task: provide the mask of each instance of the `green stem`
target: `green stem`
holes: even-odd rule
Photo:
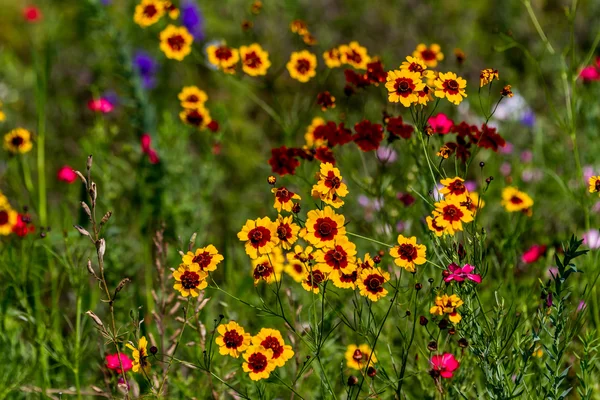
[[[375,243],[391,248],[395,247],[394,246],[380,241],[357,234],[350,232],[346,231],[347,235],[353,236]]]

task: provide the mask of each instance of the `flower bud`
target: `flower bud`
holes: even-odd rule
[[[358,378],[356,376],[352,375],[348,378],[347,384],[351,387],[354,386],[358,383]]]
[[[428,350],[432,351],[436,351],[437,349],[437,342],[435,341],[430,341],[427,346]]]
[[[381,257],[377,255],[378,256],[374,256],[373,258],[373,262],[376,264],[379,264],[381,261]]]
[[[158,350],[159,349],[155,346],[151,346],[149,349],[150,354],[154,355],[157,354]]]
[[[420,283],[416,283],[415,286],[415,290],[420,291],[422,288],[422,284]]]
[[[468,343],[467,339],[463,338],[462,338],[458,340],[458,343],[459,347],[464,348],[468,347]]]
[[[428,319],[424,316],[420,316],[419,321],[420,325],[425,326],[428,324]]]
[[[367,369],[367,375],[372,378],[376,376],[377,372],[376,368],[375,368],[371,366]]]
[[[444,319],[442,320],[438,323],[438,327],[443,330],[447,328],[448,326],[448,321]]]

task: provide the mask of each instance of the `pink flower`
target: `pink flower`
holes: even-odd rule
[[[591,229],[583,234],[583,243],[584,243],[591,249],[596,249],[600,248],[600,231],[596,229]]]
[[[428,123],[435,132],[441,134],[447,134],[450,130],[454,124],[452,120],[442,113],[438,113],[438,114],[428,119]]]
[[[75,182],[77,178],[77,175],[71,167],[65,165],[65,166],[61,167],[58,172],[57,175],[57,180],[65,182],[71,184]]]
[[[149,161],[152,164],[156,164],[160,161],[158,156],[156,152],[151,146],[151,138],[149,134],[143,134],[141,137],[140,145],[141,143],[141,149],[144,154],[148,155]]]
[[[500,153],[505,154],[510,154],[512,153],[514,149],[514,145],[512,143],[506,142],[506,144],[504,147],[500,147],[499,150]]]
[[[583,68],[579,75],[580,78],[585,82],[595,81],[600,80],[600,73],[596,67],[592,66],[588,66],[584,68]]]
[[[26,21],[33,23],[38,22],[42,19],[43,16],[39,8],[38,8],[34,6],[28,6],[23,9],[23,17],[24,17]]]
[[[444,279],[445,282],[452,282],[450,281],[462,282],[467,279],[477,283],[481,283],[481,276],[477,274],[472,274],[476,267],[466,264],[461,268],[456,263],[452,263],[448,265],[448,270],[444,271],[446,275]]]
[[[129,371],[132,367],[132,361],[127,355],[122,353],[120,354],[121,362],[120,364],[119,360],[119,352],[114,354],[110,354],[106,355],[106,365],[110,370],[114,370],[119,374],[121,374],[121,363],[125,372]]]
[[[105,98],[102,98],[98,99],[94,99],[89,101],[88,103],[88,107],[91,111],[96,112],[105,113],[103,114],[109,113],[113,111],[114,107],[112,103]]]
[[[546,246],[544,245],[532,245],[521,257],[521,261],[527,264],[530,264],[535,262],[544,255],[544,254],[546,250]]]
[[[438,371],[440,376],[444,378],[448,379],[453,377],[453,371],[459,368],[460,364],[451,353],[446,353],[442,355],[433,355],[430,361],[433,371]]]

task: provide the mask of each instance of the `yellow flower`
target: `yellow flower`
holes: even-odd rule
[[[292,33],[296,33],[299,35],[303,35],[308,33],[309,32],[305,21],[298,19],[294,20],[290,23],[290,29]]]
[[[308,212],[305,226],[306,232],[304,239],[317,248],[321,248],[332,244],[334,239],[339,236],[343,236],[347,233],[344,226],[345,220],[344,215],[336,214],[331,207],[327,206],[322,210],[312,210]]]
[[[188,251],[182,258],[183,264],[190,265],[198,265],[199,269],[206,272],[213,271],[217,269],[217,265],[224,259],[222,255],[220,255],[216,247],[212,245],[208,245],[208,246],[201,248],[196,249],[195,252]]]
[[[371,59],[367,53],[367,49],[359,44],[359,42],[353,41],[346,45],[341,45],[339,48],[340,56],[341,63],[348,64],[357,69],[366,69],[367,65]]]
[[[176,19],[179,17],[180,11],[171,1],[163,1],[165,11],[166,11],[171,19]]]
[[[276,367],[283,367],[287,361],[295,355],[290,345],[286,345],[281,334],[278,330],[266,328],[262,328],[257,335],[252,338],[252,346],[261,346],[267,349],[272,349],[272,361]]]
[[[427,71],[427,66],[424,61],[420,58],[416,57],[407,56],[406,61],[402,62],[401,67],[400,65],[400,70],[404,70],[417,73],[422,76],[430,75],[428,74],[433,71]]]
[[[472,222],[473,218],[472,212],[466,207],[462,205],[460,199],[456,198],[449,198],[433,204],[436,207],[432,214],[436,217],[435,221],[437,226],[441,227],[451,235],[455,235],[455,232],[464,230],[462,224]]]
[[[316,76],[317,59],[315,55],[305,50],[292,53],[289,61],[286,66],[291,77],[301,82],[308,82],[312,77]]]
[[[292,200],[301,200],[301,197],[297,194],[288,190],[288,189],[284,187],[274,188],[270,191],[275,194],[274,208],[279,212],[284,211],[291,212],[294,204]]]
[[[293,222],[293,216],[289,216],[285,217],[279,215],[277,221],[275,222],[276,226],[276,233],[278,237],[281,247],[285,250],[289,250],[292,246],[298,239],[298,233],[301,227]]]
[[[5,196],[0,193],[0,235],[6,236],[12,233],[13,226],[17,223],[18,213],[12,209]]]
[[[434,214],[434,217],[428,216],[426,218],[426,222],[428,226],[428,227],[436,236],[440,237],[444,234],[450,233],[439,224],[437,220],[441,217],[439,216],[440,215],[436,216]]]
[[[147,347],[148,343],[144,335],[139,341],[137,348],[133,346],[133,344],[127,342],[126,347],[132,350],[132,358],[133,356],[132,368],[133,372],[138,372],[142,369],[146,374],[151,366],[147,359],[148,357]]]
[[[176,281],[173,287],[180,292],[183,297],[193,296],[194,297],[198,297],[199,291],[207,287],[208,284],[206,280],[208,273],[201,270],[197,263],[191,264],[192,265],[181,264],[177,270],[172,273]]]
[[[415,272],[415,265],[423,265],[426,261],[426,246],[421,244],[417,244],[416,237],[407,238],[400,234],[397,239],[398,245],[392,248],[389,253],[394,259],[395,264],[405,269],[409,272]]]
[[[320,167],[320,171],[317,175],[318,181],[313,187],[311,192],[312,198],[319,198],[327,204],[331,205],[335,208],[338,208],[345,203],[339,198],[344,197],[348,194],[347,185],[342,182],[342,177],[338,168],[336,168],[330,163],[321,163]]]
[[[465,92],[466,85],[466,81],[452,72],[444,73],[439,73],[437,78],[434,83],[436,89],[434,93],[437,98],[447,98],[452,104],[459,105],[463,99],[468,96]]]
[[[307,291],[311,292],[315,294],[318,294],[320,290],[320,284],[321,284],[328,280],[328,276],[325,272],[320,269],[316,267],[308,268],[308,269],[301,283],[303,288]]]
[[[213,45],[207,47],[207,54],[209,63],[223,70],[228,70],[234,67],[238,63],[239,59],[239,52],[236,48],[231,48],[224,44],[222,44],[217,46]]]
[[[375,267],[375,264],[371,257],[369,253],[365,253],[364,258],[362,259],[358,258],[357,261],[357,265],[358,269],[362,271],[364,269],[371,269]]]
[[[494,79],[499,80],[499,75],[498,70],[490,69],[492,68],[489,68],[482,70],[480,74],[480,87],[487,85],[493,81]]]
[[[1,122],[5,121],[6,117],[5,113],[1,110],[0,111],[0,122]]]
[[[243,367],[244,372],[248,372],[251,380],[256,381],[269,378],[270,374],[276,367],[275,363],[273,361],[273,351],[270,349],[266,349],[262,346],[256,346],[252,345],[244,352],[243,357],[245,360]]]
[[[442,316],[445,314],[449,314],[449,320],[455,324],[459,322],[462,318],[460,314],[455,310],[465,303],[455,294],[449,296],[445,294],[442,296],[436,296],[435,305],[430,308],[430,314]]]
[[[317,267],[325,273],[329,273],[333,271],[340,271],[344,273],[350,273],[357,268],[356,263],[356,248],[355,244],[351,242],[344,236],[340,236],[335,238],[333,242],[325,248],[317,250],[314,255]]]
[[[247,254],[254,259],[261,255],[270,253],[274,247],[278,244],[279,240],[277,236],[276,225],[267,216],[253,221],[249,219],[237,236],[241,241],[245,241],[245,249]]]
[[[502,92],[500,92],[503,97],[507,97],[511,98],[515,95],[514,94],[511,89],[511,85],[505,85],[501,91]]]
[[[16,128],[9,132],[4,136],[4,148],[10,152],[14,154],[23,154],[28,152],[33,148],[32,143],[31,134],[28,130],[21,128]]]
[[[180,101],[183,108],[187,108],[194,109],[200,107],[204,105],[208,98],[207,94],[202,90],[195,86],[188,86],[183,88],[178,97]]]
[[[242,68],[245,73],[252,76],[266,75],[267,71],[271,65],[269,59],[269,55],[259,44],[255,43],[249,46],[241,46],[239,50],[242,63]]]
[[[160,48],[165,54],[167,58],[182,61],[191,51],[191,47],[193,40],[192,36],[185,27],[177,27],[173,25],[168,25],[160,34]]]
[[[448,159],[450,154],[452,153],[452,151],[447,145],[443,145],[437,153],[436,155],[444,159]]]
[[[203,106],[199,106],[195,108],[184,109],[180,114],[180,118],[185,124],[193,126],[201,130],[205,128],[212,120],[209,111]]]
[[[388,100],[395,103],[400,102],[404,107],[409,107],[414,103],[418,103],[418,92],[424,90],[426,84],[422,82],[420,74],[416,72],[411,72],[407,70],[395,70],[388,72],[385,85],[388,91]]]
[[[461,205],[466,207],[475,215],[478,209],[482,209],[485,205],[485,201],[475,192],[470,192],[464,196],[460,199]]]
[[[305,278],[308,271],[307,267],[308,259],[307,257],[303,262],[299,257],[304,251],[300,245],[296,245],[293,252],[286,253],[286,257],[288,262],[284,267],[284,271],[293,278],[295,282],[301,283],[304,278]],[[312,250],[312,247],[308,246],[306,250],[309,254]],[[311,260],[314,259],[312,255],[308,254]]]
[[[165,11],[164,7],[164,3],[160,0],[142,0],[141,3],[136,6],[134,16],[134,22],[140,26],[144,28],[154,24],[164,15]]]
[[[319,147],[324,146],[327,140],[321,139],[314,140],[314,133],[317,127],[325,125],[326,123],[324,119],[319,117],[315,117],[312,121],[310,126],[308,127],[304,137],[305,137],[306,145],[308,148]]]
[[[323,58],[327,67],[330,68],[334,68],[339,67],[342,65],[341,58],[341,54],[339,48],[333,48],[323,53]]]
[[[508,212],[527,211],[533,206],[534,202],[530,196],[514,187],[506,187],[502,193],[502,204]]]
[[[390,280],[390,274],[378,268],[373,268],[371,269],[362,269],[356,283],[361,296],[369,298],[371,301],[375,302],[389,294],[387,290],[383,288],[383,285]]]
[[[464,184],[464,179],[457,177],[452,178],[442,179],[440,182],[444,187],[438,191],[446,198],[452,198],[464,195],[464,194],[468,193],[466,186]]]
[[[368,362],[368,366],[372,366],[373,364],[377,363],[377,357],[368,344],[363,344],[358,346],[353,344],[347,347],[345,354],[346,364],[349,368],[357,370],[362,370],[366,368]]]
[[[277,282],[281,280],[281,274],[284,268],[285,258],[280,247],[274,247],[271,252],[260,256],[257,258],[252,260],[252,275],[254,280],[254,284],[257,285],[262,279],[268,284]]]
[[[237,358],[250,346],[252,338],[250,334],[245,332],[244,328],[234,321],[231,321],[226,324],[221,324],[216,328],[219,335],[215,338],[215,342],[219,347],[219,353],[222,355],[229,355],[235,358]]]
[[[588,182],[589,186],[589,192],[591,193],[600,192],[600,176],[594,176],[590,177]]]
[[[424,44],[420,43],[417,47],[413,54],[414,57],[422,59],[427,66],[433,68],[437,67],[438,61],[444,60],[444,56],[439,45],[437,44],[432,44],[429,48]]]

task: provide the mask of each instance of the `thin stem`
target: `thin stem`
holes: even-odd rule
[[[395,247],[394,246],[380,241],[357,234],[350,232],[346,231],[347,235],[353,236],[375,243],[391,248]]]

